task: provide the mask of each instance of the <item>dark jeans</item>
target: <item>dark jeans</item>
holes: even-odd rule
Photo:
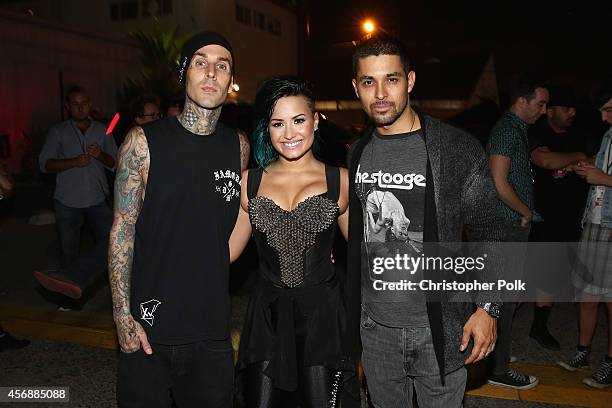
[[[512,325],[517,302],[505,302],[502,306],[497,323],[497,340],[494,351],[491,356],[491,372],[494,374],[503,374],[508,371],[511,352],[512,334]],[[530,227],[522,227],[517,224],[507,224],[505,227],[505,242],[527,242],[530,231]],[[525,258],[524,254],[512,262],[523,269]]]
[[[233,373],[232,350],[230,340],[226,340],[207,340],[181,345],[170,345],[152,344],[153,354],[147,355],[140,349],[133,353],[120,353],[117,378],[117,400],[119,408],[172,408],[174,403],[177,408],[205,407],[210,408],[232,408],[233,398]]]
[[[462,406],[467,376],[466,368],[462,367],[443,376],[446,383],[442,384],[431,335],[431,329],[427,327],[395,328],[382,325],[371,319],[363,309],[360,329],[363,348],[362,360],[372,404],[377,408],[413,407],[413,386],[415,390],[419,408],[456,408]]]
[[[112,223],[112,212],[105,201],[97,205],[85,208],[75,208],[66,206],[55,199],[55,214],[62,255],[62,267],[67,275],[76,283],[83,287],[89,283],[98,275],[106,271],[107,267],[107,257],[109,236]],[[92,229],[96,243],[94,248],[84,254],[79,254],[81,230],[85,219]]]

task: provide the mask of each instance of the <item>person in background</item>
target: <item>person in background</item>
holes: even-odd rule
[[[185,101],[184,97],[180,96],[175,96],[171,98],[170,97],[166,110],[166,116],[170,117],[173,116],[177,116],[182,112],[185,102]]]
[[[34,276],[39,283],[48,290],[62,294],[73,299],[80,299],[83,292],[94,280],[98,276],[106,271],[109,232],[112,222],[112,212],[107,201],[110,192],[105,170],[114,171],[117,148],[112,134],[106,136],[106,126],[90,117],[92,105],[89,95],[85,89],[77,86],[69,89],[66,95],[66,107],[70,114],[69,119],[51,128],[39,157],[40,166],[42,173],[56,173],[55,208],[56,221],[61,248],[61,270],[34,271]],[[94,233],[95,247],[87,253],[80,254],[80,234],[85,219]]]
[[[602,362],[589,378],[582,381],[589,386],[601,389],[612,385],[612,304],[612,256],[609,251],[612,240],[612,84],[609,80],[603,86],[595,100],[601,114],[601,119],[609,126],[603,137],[599,151],[595,157],[595,162],[584,160],[569,168],[585,179],[591,186],[583,219],[583,227],[579,249],[580,259],[588,268],[574,271],[574,283],[579,290],[580,309],[579,318],[579,342],[573,355],[566,361],[561,361],[556,364],[567,370],[574,371],[580,368],[588,368],[592,341],[597,322],[599,303],[605,302],[608,313],[608,350]]]
[[[498,195],[498,210],[505,222],[504,228],[505,242],[527,242],[532,222],[535,216],[533,200],[533,182],[530,164],[527,131],[545,112],[549,96],[547,86],[536,78],[524,75],[514,86],[511,93],[511,106],[498,121],[492,129],[488,145],[489,165]],[[512,323],[517,302],[504,302],[498,324],[498,338],[496,348],[492,356],[492,365],[488,380],[489,384],[523,390],[535,387],[539,380],[535,377],[518,372],[509,367],[512,338]],[[524,258],[519,261],[523,267]]]
[[[133,124],[135,126],[140,126],[156,120],[160,118],[160,109],[159,100],[156,96],[150,95],[144,95],[139,97],[133,102],[131,107]]]
[[[530,159],[533,166],[534,182],[534,208],[542,217],[542,221],[533,224],[529,238],[530,242],[577,242],[580,236],[580,225],[588,190],[588,184],[576,174],[566,171],[565,168],[588,158],[588,142],[586,134],[575,125],[576,113],[576,98],[571,89],[564,87],[551,87],[546,112],[535,125],[530,127],[528,132]],[[538,291],[537,296],[540,301],[535,304],[533,320],[529,335],[543,347],[555,351],[560,350],[560,344],[550,332],[547,325],[552,306],[552,300],[545,288],[551,285],[550,278],[545,276],[538,280]]]

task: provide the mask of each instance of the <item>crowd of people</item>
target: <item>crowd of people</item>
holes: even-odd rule
[[[117,400],[120,407],[231,407],[234,400],[248,407],[358,407],[360,398],[359,363],[363,366],[369,397],[374,407],[411,406],[416,398],[420,407],[460,407],[463,401],[469,364],[489,359],[488,383],[520,390],[536,387],[539,379],[511,368],[512,324],[516,302],[504,302],[496,290],[478,292],[470,302],[452,301],[450,294],[376,289],[374,281],[400,282],[406,271],[387,267],[382,274],[372,268],[377,259],[405,255],[416,257],[431,255],[431,244],[471,241],[488,243],[542,241],[597,243],[612,240],[612,205],[611,130],[607,131],[598,147],[575,127],[576,98],[569,88],[555,87],[529,75],[520,79],[510,94],[510,107],[493,127],[485,150],[473,136],[411,107],[410,96],[417,79],[404,45],[387,36],[369,38],[356,46],[352,61],[352,85],[370,125],[349,150],[345,168],[324,163],[318,153],[320,119],[310,85],[295,76],[276,76],[261,83],[254,104],[254,127],[251,137],[218,121],[234,77],[235,62],[233,46],[219,33],[208,31],[197,34],[185,43],[179,63],[179,81],[184,90],[184,105],[175,100],[162,118],[158,99],[144,95],[132,104],[133,125],[118,149],[114,139],[105,135],[105,126],[89,117],[91,103],[85,88],[71,88],[65,97],[70,118],[51,129],[40,155],[41,171],[57,174],[54,204],[62,255],[61,270],[34,271],[35,278],[47,289],[77,300],[96,277],[108,270],[120,353],[117,377]],[[258,253],[257,283],[252,291],[235,366],[230,336],[229,267],[253,237]],[[558,364],[569,371],[587,367],[599,302],[605,302],[612,314],[611,289],[592,285],[580,293],[580,337],[574,355]],[[546,349],[559,350],[561,345],[546,327],[553,303],[543,287],[534,311],[530,336]],[[612,384],[612,345],[606,358],[584,383],[601,389]],[[604,87],[594,100],[603,121],[612,126],[612,89]],[[80,231],[85,219],[93,229],[96,243],[88,253],[79,253]],[[347,242],[346,268],[339,268],[332,252],[337,230]],[[503,262],[492,264],[474,278],[493,281],[503,275]],[[612,257],[598,252],[596,274],[610,274]],[[105,172],[115,172],[113,203]],[[412,279],[429,279],[431,271],[412,270]],[[438,279],[453,279],[439,271]]]

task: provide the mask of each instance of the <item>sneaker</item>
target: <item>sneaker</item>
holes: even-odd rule
[[[492,385],[516,389],[521,390],[527,390],[533,388],[538,384],[538,380],[536,377],[523,374],[511,369],[509,369],[506,373],[499,375],[495,375],[493,374],[489,376],[488,383]]]
[[[37,281],[45,288],[50,291],[62,294],[73,299],[79,299],[82,295],[82,290],[79,285],[74,282],[64,274],[55,270],[48,270],[46,271],[35,271],[33,274]]]
[[[589,368],[589,360],[590,348],[588,349],[576,349],[574,354],[567,362],[559,361],[558,360],[556,364],[562,368],[571,372],[575,371],[582,368]]]
[[[551,334],[546,326],[536,328],[536,326],[532,326],[529,335],[532,339],[536,340],[543,348],[553,351],[560,351],[560,344]]]
[[[13,337],[10,333],[4,332],[0,338],[0,352],[4,350],[15,349],[20,349],[25,347],[29,345],[31,341],[24,339],[17,339]]]
[[[609,387],[612,383],[612,359],[608,358],[604,358],[604,359],[597,370],[590,377],[583,380],[583,383],[587,385],[595,388],[602,389]]]

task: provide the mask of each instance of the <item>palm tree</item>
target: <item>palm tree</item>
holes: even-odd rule
[[[148,94],[155,94],[164,101],[181,92],[177,76],[180,51],[190,34],[177,35],[178,28],[176,26],[167,32],[161,30],[156,26],[152,32],[146,32],[142,30],[135,30],[128,34],[136,42],[140,52],[141,69],[138,77],[129,79],[124,83],[122,101],[130,101],[139,95]]]

